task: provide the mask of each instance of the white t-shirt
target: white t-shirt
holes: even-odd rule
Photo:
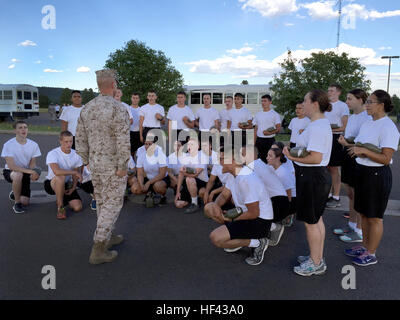
[[[282,183],[276,174],[274,169],[270,166],[264,163],[261,159],[258,159],[248,164],[249,168],[254,171],[264,184],[265,187],[271,197],[280,196],[287,196],[286,191]]]
[[[55,175],[50,166],[50,164],[57,164],[61,170],[68,170],[70,171],[80,167],[83,165],[81,157],[77,154],[75,150],[71,149],[71,151],[68,155],[61,150],[61,146],[52,150],[47,154],[46,161],[46,165],[48,165],[48,174],[45,178],[49,180],[54,179]],[[70,176],[66,176],[66,181],[71,180],[73,176],[69,175]]]
[[[91,181],[91,175],[90,171],[87,166],[84,166],[82,174],[82,184],[87,182]]]
[[[121,102],[121,104],[125,107],[128,112],[129,116],[129,119],[133,119],[133,116],[131,111],[131,107],[127,104],[125,102]]]
[[[311,122],[302,133],[298,137],[296,143],[296,147],[306,147],[306,151],[313,151],[321,153],[323,155],[321,163],[317,164],[305,164],[296,162],[299,166],[303,166],[310,167],[326,166],[329,164],[331,153],[333,137],[331,128],[328,119],[323,118]]]
[[[192,157],[189,153],[185,153],[182,157],[182,162],[183,166],[192,168],[197,169],[197,168],[201,168],[203,169],[201,173],[196,177],[204,182],[208,182],[209,178],[208,176],[207,167],[208,163],[202,163],[201,154],[201,152],[198,152],[197,155]]]
[[[372,117],[368,115],[367,111],[364,111],[358,114],[354,114],[350,115],[345,131],[344,137],[346,138],[353,137],[357,137],[358,134],[363,123],[368,121],[372,121]]]
[[[391,119],[386,116],[378,120],[374,120],[365,122],[361,125],[360,131],[355,140],[355,142],[370,143],[380,148],[390,148],[396,151],[398,150],[399,140],[400,135],[398,130],[396,126]],[[384,165],[373,161],[368,158],[362,158],[356,157],[357,164],[358,163],[365,166],[374,167],[379,167]],[[394,160],[391,160],[391,165]]]
[[[291,131],[290,143],[296,143],[297,137],[298,137],[300,133],[299,132],[300,130],[304,130],[310,122],[310,119],[307,117],[305,117],[301,119],[297,117],[291,120],[289,125],[288,127]]]
[[[140,152],[137,157],[137,163],[136,167],[139,168],[143,168],[144,172],[145,173],[147,178],[150,180],[154,178],[159,174],[160,168],[169,166],[168,165],[167,158],[166,156],[158,146],[157,146],[153,155],[149,156],[144,152]]]
[[[70,131],[75,137],[77,124],[78,123],[78,119],[82,110],[84,106],[80,107],[82,108],[77,108],[72,105],[63,108],[61,115],[59,119],[68,122],[68,125],[67,130]]]
[[[188,129],[187,125],[185,124],[183,120],[182,120],[185,116],[189,118],[190,122],[195,120],[195,116],[191,108],[185,105],[184,108],[178,107],[178,105],[173,105],[175,106],[171,106],[169,110],[167,115],[167,119],[172,121],[172,128],[173,130],[177,130]]]
[[[201,107],[196,111],[195,118],[200,120],[199,121],[199,130],[202,131],[209,131],[211,127],[215,126],[215,120],[219,120],[220,118],[219,112],[215,109],[216,108],[211,107],[207,109],[205,107]]]
[[[15,139],[17,138],[12,138],[5,143],[2,150],[1,157],[5,158],[6,157],[12,157],[16,166],[27,169],[29,168],[29,164],[32,158],[35,158],[41,156],[41,152],[37,143],[27,138],[25,144],[21,144]],[[9,169],[6,163],[5,165],[5,169]]]
[[[201,151],[201,163],[203,164],[210,165],[219,164],[219,158],[218,153],[212,150],[211,155],[207,155],[203,150],[199,150]]]
[[[232,131],[237,130],[241,130],[238,125],[242,122],[248,122],[248,120],[252,120],[252,116],[249,110],[245,107],[243,107],[239,109],[237,109],[234,107],[228,111],[228,120],[231,121],[231,129]]]
[[[269,135],[264,135],[263,131],[272,127],[276,127],[277,124],[281,124],[281,120],[279,114],[273,110],[272,109],[266,112],[262,110],[263,111],[260,111],[254,116],[253,123],[255,125],[258,127],[257,132],[257,137],[264,138],[270,138],[275,137],[275,134]]]
[[[210,175],[217,176],[221,182],[224,186],[235,177],[230,173],[223,173],[223,169],[222,165],[216,164],[214,164]]]
[[[136,157],[139,158],[139,157],[142,153],[146,154],[147,153],[144,145],[142,146],[141,147],[137,149],[136,153]],[[157,144],[156,148],[157,152],[160,152],[164,153],[163,149],[159,146]]]
[[[295,174],[295,171],[294,166],[292,161],[290,160],[285,156],[285,157],[287,161],[284,163],[282,163],[282,167],[283,165],[288,170],[294,174]]]
[[[332,104],[332,111],[330,112],[325,112],[325,116],[329,121],[330,124],[336,124],[340,127],[342,127],[343,123],[342,122],[342,117],[345,116],[349,116],[350,114],[347,104],[339,100],[334,103],[330,103]],[[343,132],[335,132],[335,134],[339,134]]]
[[[287,190],[291,189],[291,195],[292,197],[296,197],[296,183],[295,176],[294,172],[292,172],[286,167],[282,165],[277,169],[274,171],[282,183],[286,191]]]
[[[131,126],[130,127],[130,131],[137,132],[139,131],[140,113],[140,107],[134,108],[131,106],[130,105],[130,110],[133,120],[133,122]]]
[[[183,165],[182,162],[182,156],[184,155],[177,156],[176,151],[168,156],[168,167],[170,170],[171,168],[174,175],[178,175],[179,173],[179,171]]]
[[[229,110],[225,109],[224,109],[219,112],[220,116],[221,128],[221,130],[226,130],[227,128],[227,122],[229,119],[228,114]]]
[[[136,164],[132,156],[130,156],[130,159],[128,163],[128,169],[134,169],[136,166]]]
[[[164,107],[158,104],[153,105],[147,104],[140,108],[140,110],[139,114],[144,117],[143,126],[144,127],[158,128],[162,127],[160,121],[156,119],[155,115],[158,113],[162,115],[164,118],[165,114]]]
[[[226,188],[230,190],[235,206],[242,208],[243,212],[248,212],[246,205],[255,202],[259,202],[259,207],[260,211],[259,218],[267,220],[273,220],[273,212],[272,203],[269,195],[262,182],[258,176],[249,168],[245,166],[240,171],[238,175],[230,182],[226,184]]]

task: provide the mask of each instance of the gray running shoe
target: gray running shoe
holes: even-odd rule
[[[14,212],[17,214],[21,214],[25,212],[25,210],[22,204],[20,203],[15,203],[13,207]]]
[[[268,247],[269,240],[266,238],[261,238],[263,239],[259,239],[260,243],[260,244],[258,247],[254,248],[252,255],[245,259],[246,263],[250,265],[258,265],[262,263],[264,256],[264,254]]]
[[[308,256],[298,256],[297,259],[298,263],[301,264],[310,259],[310,255],[306,255]],[[325,264],[325,259],[323,258],[322,259],[322,260]]]
[[[343,235],[351,232],[354,230],[348,225],[345,226],[341,228],[338,228],[333,230],[333,233],[337,235]]]
[[[316,266],[311,258],[309,259],[298,266],[295,266],[293,270],[296,274],[303,276],[320,275],[324,274],[326,272],[327,268],[326,264],[325,264],[324,260],[321,260],[320,265]]]
[[[232,253],[240,250],[242,247],[238,247],[236,248],[224,248],[224,251],[228,253]]]
[[[194,213],[199,210],[199,206],[193,203],[192,203],[185,209],[184,213],[186,214],[190,214]]]
[[[15,203],[15,197],[13,192],[12,190],[9,194],[9,199],[10,201],[14,201]]]
[[[341,206],[340,201],[341,200],[337,200],[333,198],[330,198],[326,204],[326,207],[329,208],[334,208],[339,207]]]
[[[276,229],[270,232],[270,237],[269,246],[274,246],[278,245],[279,242],[283,234],[284,230],[284,226],[276,223]]]
[[[364,238],[357,233],[358,232],[352,231],[348,233],[339,237],[340,240],[344,242],[349,243],[362,242]]]

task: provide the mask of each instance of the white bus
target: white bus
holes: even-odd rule
[[[10,117],[12,118],[17,117],[26,118],[30,116],[39,115],[39,93],[37,88],[33,86],[25,84],[0,84],[0,118],[5,119],[3,118]]]
[[[184,88],[188,96],[188,105],[194,113],[198,110],[197,109],[203,106],[203,95],[206,93],[211,94],[211,105],[219,111],[224,109],[225,105],[224,101],[227,96],[234,96],[235,93],[241,93],[245,98],[243,104],[251,112],[253,116],[259,111],[261,110],[261,97],[266,94],[271,94],[268,85],[216,85],[212,86],[208,85],[209,86],[185,86]]]

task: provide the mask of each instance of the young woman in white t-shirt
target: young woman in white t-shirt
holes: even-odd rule
[[[332,144],[332,131],[329,121],[324,117],[324,112],[331,111],[331,107],[327,93],[321,90],[313,90],[306,94],[304,101],[304,108],[306,116],[310,118],[311,122],[298,138],[297,143],[297,147],[304,147],[309,153],[306,157],[300,158],[291,156],[287,146],[283,151],[286,157],[295,162],[296,177],[297,219],[305,223],[308,244],[310,252],[310,256],[299,256],[297,260],[301,264],[294,267],[294,273],[304,276],[323,274],[327,269],[323,256],[325,236],[325,226],[322,217],[328,198],[332,182],[331,176],[327,168],[329,162]]]
[[[354,210],[354,185],[356,161],[354,157],[352,157],[346,152],[344,156],[343,164],[341,168],[341,180],[347,187],[347,192],[349,199],[349,219],[348,223],[345,227],[334,229],[334,233],[340,236],[340,240],[347,242],[362,242],[361,217],[359,213]],[[353,114],[349,117],[344,136],[342,134],[339,139],[339,143],[346,148],[354,144],[354,139],[358,134],[361,126],[364,122],[373,120],[367,113],[364,105],[368,97],[365,91],[360,89],[356,89],[348,92],[346,102]]]
[[[268,164],[274,168],[275,172],[279,179],[282,183],[286,191],[290,204],[290,214],[283,222],[284,226],[291,226],[293,223],[293,218],[296,211],[296,185],[295,174],[291,171],[289,167],[282,165],[288,161],[280,148],[271,148],[268,153],[267,158]]]
[[[362,246],[354,247],[345,251],[347,255],[353,257],[353,263],[360,266],[366,266],[377,263],[376,253],[383,235],[383,218],[387,205],[392,186],[392,173],[389,166],[392,162],[393,153],[398,149],[400,135],[395,123],[386,115],[393,110],[393,105],[389,94],[382,90],[377,90],[370,95],[366,102],[366,108],[368,115],[371,115],[373,120],[364,122],[355,140],[356,145],[350,148],[349,154],[356,157],[356,163],[354,192],[355,190],[354,209],[362,215],[362,226],[363,242]],[[365,146],[357,146],[357,143],[366,144],[368,143],[380,149],[372,151]]]

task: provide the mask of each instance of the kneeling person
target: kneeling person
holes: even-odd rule
[[[82,181],[81,168],[83,164],[80,156],[72,149],[73,139],[73,135],[68,131],[63,131],[60,135],[60,147],[54,149],[49,152],[46,159],[46,163],[48,166],[48,174],[44,183],[44,187],[46,192],[51,195],[56,195],[57,199],[57,219],[66,219],[66,213],[65,206],[69,205],[76,213],[82,209],[82,201],[76,189],[78,181]]]
[[[210,239],[216,247],[232,249],[247,246],[254,249],[252,255],[245,259],[247,264],[254,265],[259,265],[263,260],[264,254],[268,246],[268,241],[267,237],[270,229],[273,216],[272,204],[267,191],[261,181],[251,169],[236,161],[232,154],[224,153],[225,158],[223,165],[223,172],[229,172],[236,178],[226,186],[231,192],[235,206],[244,212],[234,220],[226,218],[223,211],[213,211],[210,218],[223,225],[212,231],[210,235]]]

